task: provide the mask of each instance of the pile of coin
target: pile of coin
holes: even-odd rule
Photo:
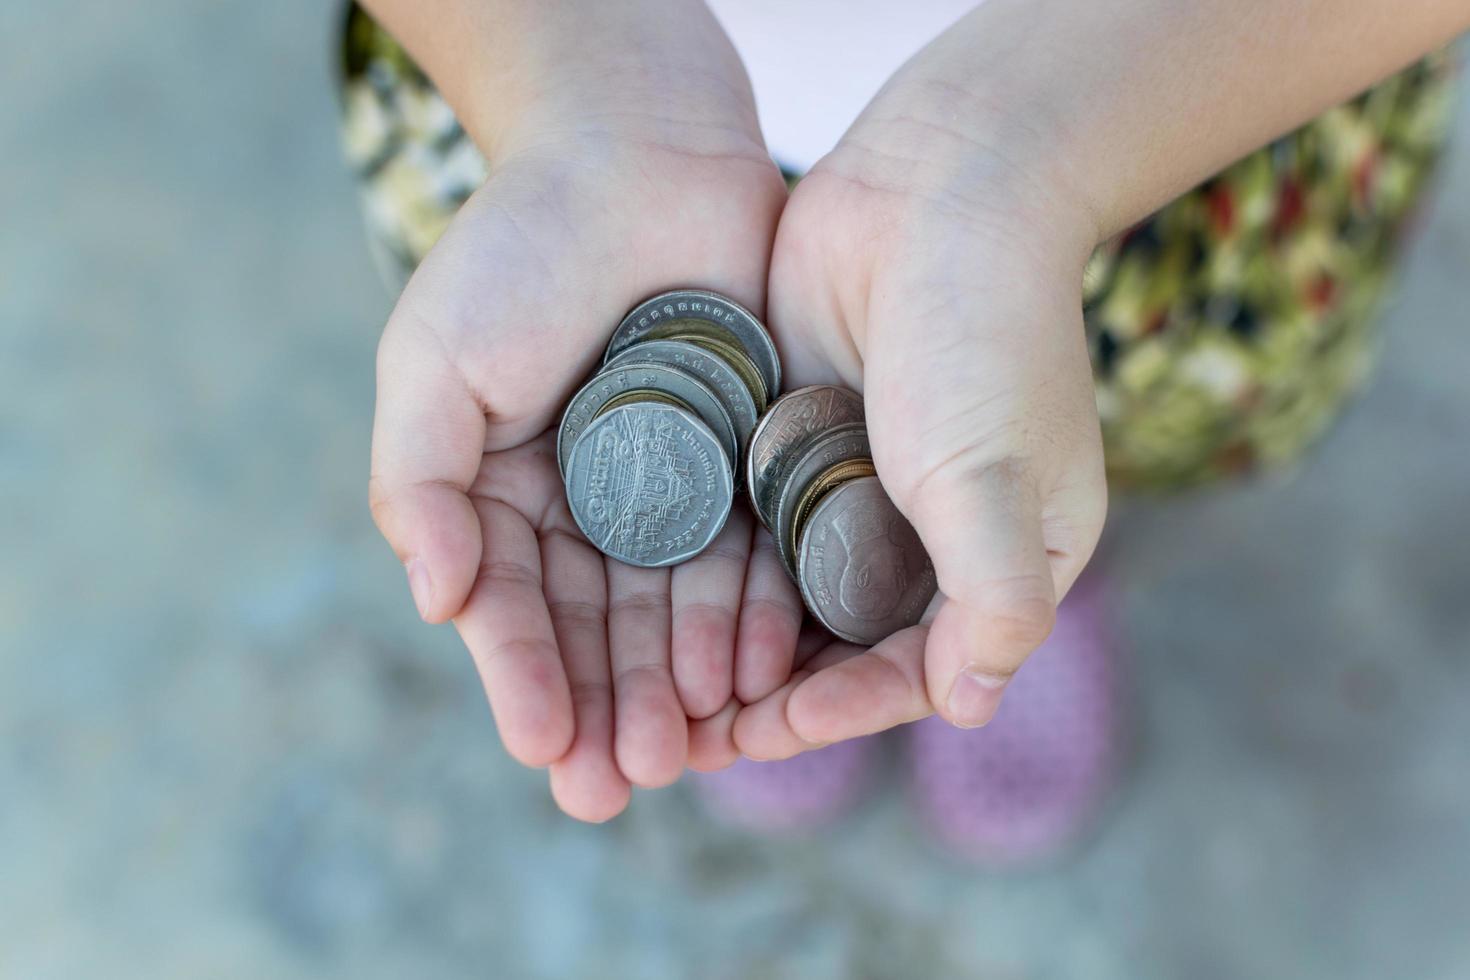
[[[757,424],[781,386],[777,352],[763,324],[742,306],[716,293],[700,290],[676,290],[651,298],[631,311],[613,333],[601,369],[570,400],[558,431],[557,453],[572,515],[588,539],[605,554],[631,565],[657,567],[677,564],[702,552],[717,536],[728,518],[745,454]]]
[[[875,475],[860,396],[850,390],[826,385],[801,388],[777,399],[755,429],[746,458],[746,484],[757,519],[773,534],[780,557],[799,587],[808,610],[835,636],[868,646],[918,622],[936,592],[936,573],[915,531],[890,500]]]
[[[878,483],[868,441],[861,397],[834,386],[811,386],[779,397],[780,364],[769,333],[753,314],[725,297],[704,290],[676,290],[649,299],[630,312],[615,330],[598,373],[571,398],[558,431],[557,453],[572,515],[589,540],[606,555],[635,566],[660,567],[684,562],[706,549],[724,527],[742,476],[757,518],[774,535],[777,550],[812,615],[837,637],[868,646],[918,622],[936,591],[935,572],[918,537]]]

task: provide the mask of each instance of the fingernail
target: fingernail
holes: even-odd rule
[[[414,558],[407,564],[406,569],[411,591],[420,616],[424,619],[428,618],[433,596],[432,585],[427,567],[420,559]]]
[[[953,723],[963,728],[975,728],[987,724],[996,713],[1008,680],[975,667],[967,667],[957,677],[948,699],[948,709]]]

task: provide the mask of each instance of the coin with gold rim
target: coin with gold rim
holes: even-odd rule
[[[806,606],[820,623],[836,636],[861,645],[874,645],[896,632],[918,624],[937,590],[936,573],[916,532],[888,497],[875,476],[846,481],[826,494],[810,514],[800,540],[797,580]]]
[[[605,369],[586,384],[569,401],[557,433],[557,456],[563,479],[568,475],[568,463],[577,440],[609,402],[634,390],[656,390],[686,406],[706,425],[725,448],[732,467],[738,462],[739,443],[734,425],[719,396],[697,376],[685,370],[665,364],[637,362],[622,364],[611,370]]]
[[[877,475],[872,459],[862,458],[837,463],[821,474],[804,489],[798,499],[793,517],[789,546],[793,554],[799,554],[798,547],[808,517],[827,493],[852,480]]]
[[[646,340],[629,348],[610,361],[603,371],[613,370],[630,363],[650,363],[663,364],[695,376],[717,396],[734,426],[739,453],[738,459],[743,457],[758,419],[757,402],[735,368],[721,356],[693,343],[674,340]]]
[[[817,385],[794,390],[775,400],[757,425],[745,458],[745,481],[751,505],[762,525],[769,529],[774,527],[778,491],[776,478],[781,467],[811,439],[838,426],[863,423],[864,418],[862,397],[851,390],[829,385]]]
[[[708,290],[694,289],[677,289],[655,296],[641,303],[628,314],[614,331],[604,359],[604,364],[632,345],[648,338],[689,331],[696,324],[714,328],[744,350],[760,371],[768,400],[779,394],[781,377],[779,357],[774,344],[764,325],[753,313],[729,298]]]
[[[772,530],[779,554],[794,579],[797,567],[794,531],[795,517],[802,495],[813,482],[835,465],[856,460],[872,460],[866,429],[860,423],[837,427],[816,437],[783,469],[777,480],[779,491]]]

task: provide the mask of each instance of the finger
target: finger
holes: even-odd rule
[[[454,622],[477,666],[507,751],[522,764],[537,767],[547,765],[564,756],[573,739],[574,723],[571,696],[543,591],[541,559],[536,535],[522,516],[504,503],[486,498],[475,501],[484,555],[475,584]]]
[[[756,759],[779,759],[845,740],[879,732],[933,714],[923,682],[923,656],[926,627],[920,626],[898,632],[870,650],[842,642],[830,644],[793,675],[792,681],[764,700],[744,708],[736,723],[735,740],[742,752]]]
[[[378,350],[378,392],[373,435],[369,499],[375,521],[405,567],[413,597],[422,619],[442,623],[459,612],[474,582],[481,555],[481,537],[474,509],[466,493],[480,465],[485,435],[485,417],[454,368],[437,355],[438,345],[422,336],[429,328],[405,311],[414,301],[407,292],[386,328]]]
[[[671,570],[672,632],[672,667],[676,689],[688,718],[706,718],[720,710],[731,699],[737,624],[751,544],[751,516],[734,511],[720,535],[699,556]]]
[[[964,728],[982,725],[992,719],[1011,676],[1050,633],[1054,621],[1058,589],[1042,532],[1039,494],[1022,467],[1002,464],[975,469],[956,467],[934,472],[913,501],[913,521],[935,564],[939,587],[947,600],[941,605],[929,631],[924,671],[929,700],[945,719]]]
[[[575,735],[568,752],[550,767],[550,792],[562,810],[576,819],[597,823],[613,818],[627,806],[632,788],[618,768],[613,753],[613,706],[607,636],[607,588],[603,558],[585,542],[565,533],[554,531],[542,534],[541,547],[545,598],[567,675],[574,713]]]
[[[666,569],[634,568],[609,558],[605,560],[609,604],[608,627],[615,707],[615,757],[621,771],[635,785],[653,788],[671,784],[682,772],[687,756],[687,721],[673,684],[670,661],[670,572]]]
[[[811,674],[804,669],[795,672],[787,682],[759,701],[744,707],[736,717],[732,733],[733,739],[741,754],[755,761],[776,761],[790,758],[803,752],[822,747],[823,743],[806,739],[796,732],[787,719],[787,708],[791,695]]]
[[[798,737],[809,743],[828,744],[878,732],[931,715],[933,710],[924,681],[926,626],[916,626],[896,633],[870,649],[859,653],[847,644],[839,645],[847,654],[838,657],[830,647],[808,665],[817,669],[790,693],[784,719]]]
[[[829,633],[813,625],[802,627],[797,658],[798,667],[784,683],[765,697],[743,708],[737,716],[732,734],[735,744],[741,753],[756,761],[777,761],[827,744],[804,737],[790,723],[787,712],[791,696],[798,687],[817,672],[854,655],[864,648],[841,642],[833,642]]]
[[[689,722],[689,757],[687,763],[688,768],[698,772],[711,772],[726,768],[736,761],[740,754],[733,737],[734,724],[742,706],[733,697],[721,710],[710,717]]]
[[[789,679],[804,613],[801,599],[782,563],[770,534],[758,534],[749,559],[740,611],[734,670],[734,692],[741,701],[749,704],[768,696]]]

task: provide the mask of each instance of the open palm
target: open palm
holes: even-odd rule
[[[756,135],[730,128],[675,142],[627,136],[615,127],[592,129],[535,141],[496,162],[489,182],[468,202],[405,289],[381,342],[371,492],[375,519],[405,564],[420,613],[432,623],[452,618],[479,669],[508,753],[526,765],[550,766],[552,790],[563,810],[582,819],[606,820],[626,805],[631,785],[658,786],[674,781],[686,765],[709,769],[733,761],[734,665],[737,640],[746,663],[789,663],[801,607],[765,543],[752,550],[752,522],[738,510],[711,549],[673,570],[634,568],[606,559],[589,544],[570,516],[556,465],[554,427],[568,395],[592,368],[621,315],[643,298],[670,287],[696,285],[721,291],[756,309],[762,308],[770,242],[786,192]]]

